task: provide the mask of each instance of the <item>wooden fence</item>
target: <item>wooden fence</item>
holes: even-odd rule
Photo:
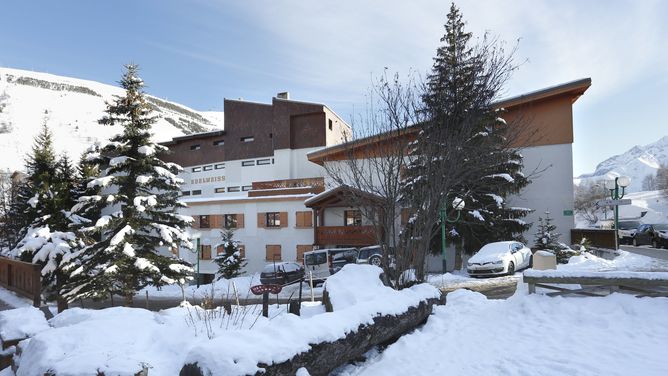
[[[593,247],[613,249],[615,248],[615,230],[606,229],[571,229],[571,239],[573,244],[579,243],[583,237],[588,239]]]
[[[34,307],[39,307],[41,302],[40,298],[41,290],[40,267],[39,265],[18,261],[3,257],[0,257],[0,286],[32,299]]]

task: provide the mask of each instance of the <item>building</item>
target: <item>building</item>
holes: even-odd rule
[[[570,243],[570,230],[574,228],[573,167],[572,151],[573,135],[572,105],[591,86],[591,79],[586,78],[496,102],[495,107],[505,109],[504,118],[509,124],[521,124],[522,130],[514,145],[522,150],[524,161],[523,173],[528,176],[532,176],[532,182],[520,195],[508,198],[507,203],[512,206],[528,208],[535,210],[524,220],[534,225],[524,236],[532,241],[539,215],[545,217],[545,212],[549,211],[558,232],[562,234],[561,240],[566,243]],[[308,154],[309,161],[325,166],[339,164],[352,156],[359,158],[380,155],[376,149],[385,142],[389,136],[381,135],[360,139],[314,151]],[[314,209],[317,217],[323,220],[319,225],[330,223],[328,217],[340,217],[352,213],[346,198],[346,194],[340,189],[330,190],[308,200],[307,206]],[[314,241],[316,247],[325,244],[329,247],[340,245],[348,245],[349,240],[344,237],[338,243],[335,236],[316,237]],[[364,226],[364,219],[360,219],[360,232],[357,237],[359,246],[369,245],[373,240],[368,236],[369,228]],[[436,256],[430,260],[427,271],[442,271],[441,260]],[[414,132],[406,132],[401,135],[407,144],[418,130],[416,126]],[[446,259],[455,260],[455,249],[451,248],[447,250]],[[330,188],[333,183],[326,178],[325,185]],[[448,268],[453,268],[455,263],[450,262]]]
[[[184,179],[182,200],[189,205],[182,213],[196,218],[190,234],[199,239],[202,250],[199,264],[200,272],[210,279],[217,270],[217,265],[211,260],[217,254],[222,228],[235,229],[234,238],[240,241],[244,255],[248,260],[247,271],[258,271],[269,261],[297,261],[302,253],[313,248],[313,225],[312,212],[304,206],[304,200],[324,190],[324,167],[308,161],[306,155],[315,150],[341,143],[351,132],[349,125],[325,105],[290,100],[287,93],[281,93],[268,104],[226,99],[224,103],[224,130],[178,137],[162,144],[170,150],[162,159],[181,165],[184,169],[180,177]],[[180,250],[180,256],[196,264],[197,256],[186,250]]]
[[[255,103],[225,99],[225,130],[179,137],[165,143],[170,152],[163,159],[183,165],[183,200],[189,207],[183,212],[196,218],[192,233],[202,244],[200,271],[211,278],[218,268],[211,260],[217,253],[217,243],[223,228],[233,228],[248,261],[247,272],[258,272],[268,261],[301,261],[302,253],[314,248],[370,245],[374,243],[374,229],[356,208],[350,206],[341,187],[336,187],[326,175],[326,166],[352,157],[348,151],[352,143],[359,152],[354,158],[364,158],[364,148],[375,148],[384,138],[374,137],[346,142],[352,132],[349,126],[324,104],[293,101],[284,93],[273,99],[271,104]],[[542,171],[520,195],[509,200],[510,205],[530,208],[536,210],[526,220],[534,223],[546,211],[550,211],[559,232],[564,234],[563,242],[568,242],[574,223],[573,213],[572,158],[573,128],[572,105],[591,85],[591,79],[583,79],[500,101],[495,105],[506,110],[504,117],[508,122],[521,118],[527,137],[517,139],[516,147],[522,148],[526,173]],[[181,257],[194,263],[197,259],[194,254],[181,250]],[[440,260],[435,258],[428,269],[440,271]],[[449,249],[448,259],[454,259],[454,249]],[[526,235],[530,240],[533,229]]]

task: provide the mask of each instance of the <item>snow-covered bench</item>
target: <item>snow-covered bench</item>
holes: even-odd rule
[[[628,292],[633,293],[640,297],[645,296],[657,297],[661,296],[668,297],[668,272],[643,272],[621,271],[598,272],[576,271],[542,270],[528,270],[523,273],[523,281],[528,284],[529,293],[536,293],[536,287],[554,290],[556,291],[546,294],[552,296],[570,294],[578,294],[592,296],[603,296],[613,292]],[[572,288],[561,286],[554,285],[580,285],[580,288]]]

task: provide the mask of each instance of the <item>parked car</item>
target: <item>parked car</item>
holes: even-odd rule
[[[357,255],[357,248],[331,248],[329,249],[322,249],[306,252],[304,254],[304,266],[307,277],[309,272],[311,273],[315,282],[323,282],[331,275],[335,273],[347,263],[355,262]],[[336,264],[335,261],[335,255],[336,259]]]
[[[486,244],[474,255],[467,261],[467,272],[472,276],[499,275],[507,274],[512,275],[517,270],[530,267],[532,260],[532,253],[530,249],[520,242],[512,241],[504,241]]]
[[[618,235],[620,244],[631,244],[634,236],[637,230],[642,224],[641,222],[637,221],[619,221],[619,226]]]
[[[668,247],[668,224],[644,224],[639,227],[632,240],[634,246],[650,244],[653,248]]]
[[[260,282],[263,284],[268,284],[287,285],[301,281],[304,277],[304,268],[296,262],[279,262],[277,263],[267,264],[263,269],[260,275]]]
[[[361,264],[368,264],[377,266],[381,266],[382,262],[382,248],[378,245],[360,248],[358,256],[356,263]]]

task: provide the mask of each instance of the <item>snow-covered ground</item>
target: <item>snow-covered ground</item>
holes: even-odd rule
[[[198,307],[186,306],[155,312],[140,309],[118,307],[99,310],[72,308],[56,316],[47,322],[41,312],[31,307],[21,308],[29,313],[14,310],[0,312],[0,321],[6,326],[33,335],[27,342],[22,344],[23,352],[18,362],[19,367],[17,375],[40,375],[50,371],[60,375],[88,375],[100,372],[109,375],[132,375],[146,366],[150,375],[176,375],[185,363],[196,362],[206,370],[212,370],[213,374],[228,375],[255,374],[259,362],[270,364],[287,360],[297,353],[308,350],[311,343],[336,340],[363,324],[371,323],[374,317],[380,314],[398,314],[426,299],[439,296],[439,291],[426,283],[399,291],[383,286],[379,278],[380,268],[368,265],[348,265],[327,281],[327,288],[331,295],[335,312],[324,313],[322,307],[306,303],[304,316],[286,315],[284,306],[277,308],[274,304],[269,318],[261,317],[259,306],[233,307],[232,314],[225,314],[221,309],[205,311]]]
[[[216,374],[228,375],[254,373],[258,362],[279,362],[308,349],[310,343],[339,338],[379,313],[398,313],[422,299],[436,295],[436,289],[426,284],[398,292],[383,286],[378,278],[379,269],[372,266],[348,265],[326,283],[336,312],[324,313],[321,305],[306,304],[302,317],[286,314],[284,306],[271,305],[270,318],[261,317],[259,306],[235,307],[230,315],[218,310],[205,311],[198,307],[186,306],[156,312],[120,307],[101,310],[70,309],[47,322],[35,308],[21,308],[30,312],[0,311],[0,322],[4,326],[36,334],[24,347],[18,375],[42,374],[48,369],[74,371],[68,374],[89,374],[98,369],[109,374],[137,371],[146,364],[151,375],[175,375],[184,363],[195,362]],[[440,287],[469,283],[491,283],[495,280],[518,281],[516,294],[505,300],[491,300],[476,292],[460,289],[448,294],[447,305],[437,307],[425,325],[381,351],[377,349],[369,350],[366,362],[340,367],[335,375],[431,375],[444,374],[467,375],[666,375],[665,356],[668,350],[668,327],[664,324],[668,309],[668,298],[643,298],[617,293],[604,297],[549,297],[540,293],[529,295],[519,273],[509,277],[478,279],[450,273],[431,277],[429,282]],[[620,251],[618,258],[609,260],[586,253],[572,258],[567,265],[558,265],[558,273],[584,272],[668,271],[668,262]],[[254,283],[251,277],[233,279],[238,290],[242,291]],[[229,280],[214,284],[214,291],[222,295],[228,292]],[[164,289],[153,293],[174,296],[174,291]],[[210,285],[189,292],[205,294]]]

